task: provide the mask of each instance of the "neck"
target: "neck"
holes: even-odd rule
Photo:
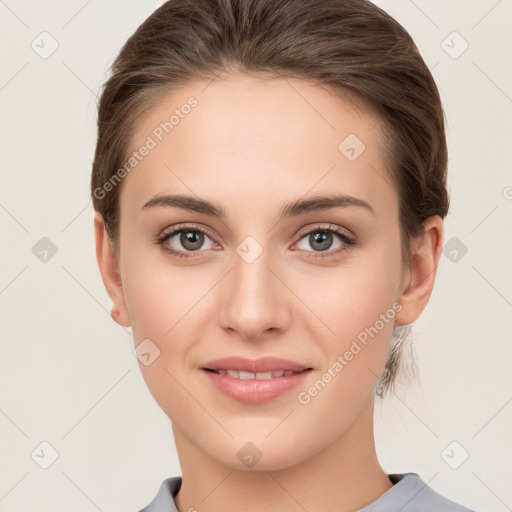
[[[376,455],[373,431],[373,398],[347,431],[314,455],[288,468],[275,471],[235,469],[212,458],[186,437],[181,429],[173,424],[174,435],[183,475],[181,488],[175,499],[178,510],[182,512],[196,509],[202,512],[223,511],[251,512],[268,508],[276,512],[294,512],[302,510],[315,511],[315,510],[344,512],[358,510],[374,501],[391,488],[392,484],[380,466]]]

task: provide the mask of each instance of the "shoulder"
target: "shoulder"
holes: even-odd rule
[[[182,481],[182,477],[178,476],[165,479],[161,484],[156,495],[148,505],[138,512],[160,512],[164,510],[167,512],[178,512],[178,511],[175,505],[174,498],[180,489]]]
[[[408,512],[476,512],[460,504],[454,502],[436,492],[415,473],[405,473],[403,474],[393,474],[387,475],[395,485],[374,502],[360,510],[360,512],[389,512],[393,511]]]

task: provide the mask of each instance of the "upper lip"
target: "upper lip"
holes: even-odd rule
[[[205,363],[203,368],[213,370],[234,370],[251,372],[255,373],[266,372],[281,370],[291,370],[297,372],[312,368],[293,361],[269,356],[256,359],[248,359],[243,357],[233,356],[218,359]]]

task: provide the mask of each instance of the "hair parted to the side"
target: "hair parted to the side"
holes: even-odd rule
[[[233,71],[273,78],[286,77],[303,79],[322,86],[359,106],[369,109],[379,117],[379,127],[384,139],[383,156],[391,182],[399,196],[401,246],[404,264],[411,263],[410,240],[423,233],[423,221],[431,215],[447,216],[450,198],[446,187],[447,153],[443,108],[435,81],[408,32],[393,18],[368,0],[169,0],[150,15],[127,41],[112,65],[110,76],[103,87],[98,107],[98,134],[91,181],[91,192],[94,209],[101,213],[114,250],[119,252],[119,195],[123,182],[102,194],[97,194],[127,160],[138,119],[172,90],[194,81],[229,77]],[[392,342],[385,368],[376,387],[376,393],[381,399],[394,388],[405,344],[409,339],[409,327],[395,326]]]

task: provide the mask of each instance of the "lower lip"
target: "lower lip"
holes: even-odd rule
[[[300,385],[303,381],[312,371],[308,370],[288,376],[284,376],[270,379],[249,379],[247,380],[234,378],[228,375],[221,375],[211,371],[200,369],[210,380],[214,387],[225,394],[239,401],[250,404],[260,404],[271,400]]]

